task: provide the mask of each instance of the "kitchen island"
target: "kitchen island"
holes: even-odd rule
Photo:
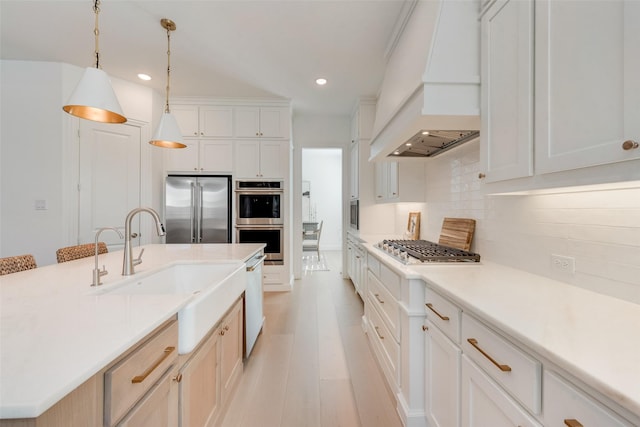
[[[91,287],[94,257],[39,268],[0,277],[0,419],[36,418],[162,325],[176,318],[176,314],[191,301],[194,295],[186,293],[130,295],[107,292],[133,277],[142,277],[177,264],[228,263],[242,264],[264,248],[262,244],[183,244],[161,245],[144,245],[143,263],[137,266],[135,276],[121,276],[123,255],[122,251],[100,255],[100,265],[104,265],[109,274],[103,277],[100,288]]]
[[[479,263],[448,263],[402,264],[374,245],[362,243],[367,252],[367,289],[363,293],[365,308],[363,326],[367,332],[373,349],[398,400],[398,410],[406,426],[447,425],[514,425],[543,426],[566,425],[640,426],[640,342],[637,337],[640,320],[640,306],[551,279],[483,260]],[[574,418],[561,415],[566,411],[577,415],[582,424],[572,424]],[[497,414],[510,422],[497,421]]]

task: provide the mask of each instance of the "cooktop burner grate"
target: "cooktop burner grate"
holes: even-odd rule
[[[475,253],[449,247],[425,240],[396,240],[388,239],[377,246],[393,255],[402,257],[401,253],[403,252],[421,262],[480,262],[480,255]]]

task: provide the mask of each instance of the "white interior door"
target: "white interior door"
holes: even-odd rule
[[[140,205],[140,165],[141,137],[140,128],[123,124],[105,124],[83,120],[80,124],[79,201],[79,243],[90,243],[94,241],[96,231],[102,227],[116,227],[124,231],[125,217],[130,210]],[[101,233],[100,240],[106,242],[110,251],[123,248],[124,242],[117,234],[111,231]],[[132,231],[139,233],[139,215],[132,225]]]

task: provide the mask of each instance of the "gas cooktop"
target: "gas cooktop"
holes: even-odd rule
[[[480,255],[475,253],[453,248],[425,240],[398,240],[386,239],[374,245],[391,256],[406,264],[415,263],[427,263],[432,262],[436,263],[447,262],[480,262]]]

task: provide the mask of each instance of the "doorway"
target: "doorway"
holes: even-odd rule
[[[302,178],[302,204],[301,208],[303,227],[303,270],[316,270],[320,271],[330,269],[330,264],[327,260],[334,259],[333,254],[342,250],[343,217],[342,188],[342,148],[302,148],[301,172]],[[314,247],[316,236],[318,248]]]

